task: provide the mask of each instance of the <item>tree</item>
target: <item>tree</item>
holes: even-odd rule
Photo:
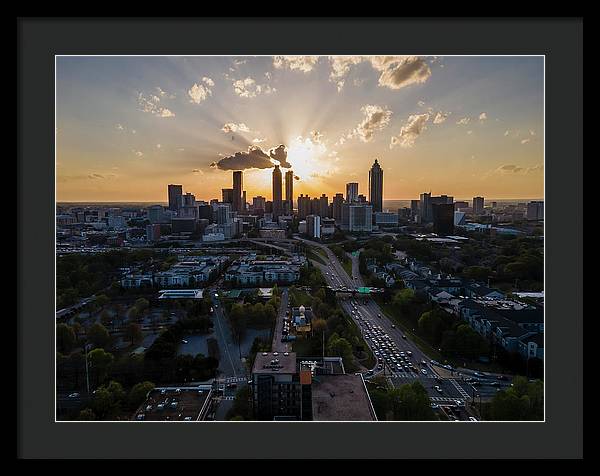
[[[97,417],[93,410],[89,408],[84,408],[86,409],[81,410],[78,415],[77,420],[82,421],[93,421],[97,420]]]
[[[72,328],[65,324],[61,323],[56,326],[56,333],[57,349],[60,353],[65,354],[69,354],[71,351],[76,341],[76,337],[74,332]]]
[[[122,403],[126,395],[120,383],[112,381],[106,386],[102,386],[97,389],[92,400],[92,409],[97,416],[101,419],[108,419],[116,415],[120,412]]]
[[[130,340],[131,344],[132,345],[142,340],[143,336],[142,332],[141,327],[138,323],[132,322],[126,327],[124,337]]]
[[[89,366],[96,375],[96,380],[98,384],[105,379],[109,372],[111,366],[114,360],[114,356],[110,353],[101,348],[98,348],[91,351],[88,355]]]
[[[132,388],[129,393],[128,398],[128,403],[130,408],[134,409],[138,407],[146,398],[149,392],[155,388],[155,384],[149,381],[145,381],[136,384]]]
[[[107,310],[103,310],[101,313],[100,318],[100,322],[106,327],[110,326],[112,322],[112,318],[111,314]]]
[[[433,311],[427,311],[422,314],[418,321],[418,325],[420,330],[435,344],[439,343],[441,339],[442,329],[443,324],[441,319],[438,313]]]
[[[245,314],[243,305],[237,303],[232,305],[231,311],[229,313],[229,318],[233,333],[237,341],[239,341],[245,332],[247,324],[247,317]]]
[[[95,300],[97,305],[102,309],[110,302],[110,300],[106,295],[102,294],[98,296],[97,296]]]
[[[335,333],[331,335],[327,344],[327,352],[329,356],[337,356],[342,357],[345,366],[352,369],[353,363],[353,358],[352,347],[350,343],[344,338],[340,337]]]
[[[95,323],[88,329],[87,334],[88,340],[96,347],[104,348],[110,341],[110,335],[106,328],[102,324],[98,323]]]

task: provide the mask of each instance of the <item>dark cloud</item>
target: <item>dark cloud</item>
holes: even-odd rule
[[[270,157],[275,160],[279,163],[280,167],[285,168],[290,168],[293,166],[287,162],[287,148],[282,144],[277,147],[270,150],[269,153]]]
[[[294,177],[295,180],[300,180],[300,177],[296,175]]]
[[[260,147],[254,146],[249,146],[247,152],[236,152],[234,155],[225,157],[216,162],[212,162],[211,166],[215,167],[222,170],[242,170],[255,168],[260,169],[265,169],[273,167],[273,164],[270,158]]]

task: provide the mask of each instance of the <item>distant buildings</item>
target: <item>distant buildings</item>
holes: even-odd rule
[[[182,198],[183,189],[182,185],[168,184],[168,209],[176,213],[181,205],[182,201],[181,196]]]
[[[544,220],[544,201],[532,201],[527,204],[526,219],[529,220]]]
[[[261,260],[256,259],[256,255],[249,255],[235,261],[227,270],[224,277],[225,281],[242,286],[252,286],[274,284],[290,284],[296,282],[300,276],[300,268],[306,264],[306,258],[302,256],[296,255],[291,258],[282,259],[281,257],[271,256]]]
[[[354,232],[371,232],[373,220],[372,206],[367,203],[360,203],[357,202],[353,203],[344,203],[342,206],[342,214],[341,229],[345,231]]]
[[[369,199],[371,203],[373,212],[381,212],[383,209],[383,171],[376,158],[369,172]]]
[[[452,235],[454,232],[454,204],[450,203],[436,204],[432,204],[433,228],[434,233],[441,235]]]
[[[484,210],[484,197],[477,196],[479,197],[473,197],[473,214],[475,215],[479,215],[483,214]]]
[[[320,239],[321,237],[321,219],[319,215],[308,215],[306,218],[306,231],[307,235],[311,238],[315,238]]]
[[[234,193],[232,188],[223,188],[222,191],[222,202],[224,203],[228,203],[233,204],[233,199]]]
[[[298,218],[303,221],[311,212],[311,201],[309,196],[301,194],[298,198]]]
[[[398,213],[390,212],[374,212],[375,220],[375,225],[382,227],[397,227],[399,222],[399,217]]]
[[[344,197],[342,193],[338,193],[333,197],[332,204],[332,217],[337,224],[341,223],[342,217],[342,208],[344,201]]]
[[[359,184],[357,183],[347,183],[346,186],[346,202],[351,203],[358,201],[358,188]]]

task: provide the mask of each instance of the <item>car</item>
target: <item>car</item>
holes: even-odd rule
[[[380,313],[378,313],[377,316],[379,318],[381,318],[382,317]]]
[[[427,362],[425,360],[421,360],[421,364],[423,365],[427,365]]]
[[[406,335],[403,334],[402,336],[403,337],[401,338],[406,340],[407,339]]]
[[[80,394],[76,392],[74,393],[72,393],[68,395],[68,398],[74,399],[75,398],[79,398],[80,396]]]
[[[237,387],[237,383],[233,382],[232,383],[228,383],[226,386],[226,388],[230,389],[235,388]]]
[[[210,312],[213,313],[214,311],[214,309],[211,305],[210,310]]]
[[[412,356],[412,352],[410,351],[406,351],[406,353],[408,356]]]
[[[181,342],[183,344],[188,344],[188,341],[184,339],[182,339]]]
[[[502,375],[498,375],[496,378],[498,379],[496,380],[507,380],[506,376]]]
[[[191,421],[192,419],[192,417],[190,416],[186,416],[185,418],[184,416],[184,421]]]
[[[425,375],[427,375],[427,373],[426,369],[421,369],[421,373]]]
[[[145,416],[143,413],[141,413],[137,415],[136,418],[139,421],[144,420]]]
[[[470,416],[468,419],[468,421],[472,422],[476,422],[479,421],[476,417]]]
[[[441,394],[442,392],[443,394],[443,392],[442,388],[438,385],[434,386],[434,388],[437,392]]]
[[[494,381],[492,382],[490,382],[489,385],[494,387],[498,387],[500,384],[498,382]]]
[[[459,399],[455,400],[456,405],[459,407],[464,408],[465,406],[465,402],[462,400]]]
[[[430,403],[432,404],[430,405],[432,409],[438,409],[439,407],[439,405],[434,403]]]

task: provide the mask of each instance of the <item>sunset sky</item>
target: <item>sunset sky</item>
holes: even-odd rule
[[[384,199],[411,199],[426,191],[469,199],[477,194],[491,198],[543,198],[544,57],[289,56],[261,57],[56,57],[56,165],[58,201],[166,201],[168,183],[179,183],[199,199],[221,198],[221,188],[231,187],[231,170],[244,170],[244,185],[249,201],[257,194],[271,198],[270,180],[273,163],[291,167],[297,177],[294,195],[345,192],[345,182],[359,182],[359,193],[367,194],[368,170],[376,157],[384,170]]]

